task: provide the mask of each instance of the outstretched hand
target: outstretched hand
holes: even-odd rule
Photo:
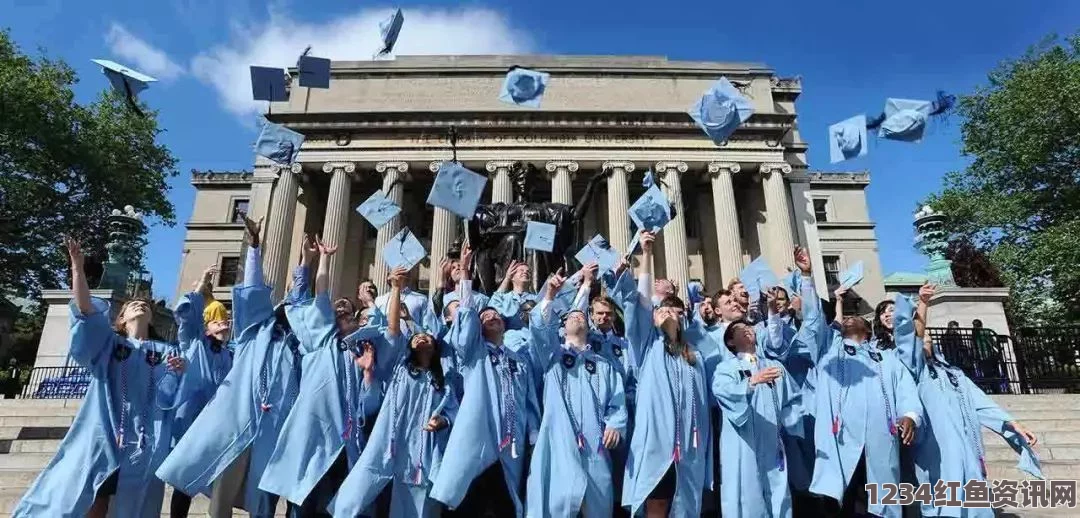
[[[212,287],[214,278],[217,274],[219,270],[218,266],[216,264],[208,267],[204,270],[199,280],[194,288],[194,291],[203,291]]]
[[[321,238],[317,238],[316,242],[321,255],[326,256],[330,256],[334,254],[338,249],[338,245],[331,245],[322,240]]]
[[[80,241],[68,235],[64,235],[62,240],[67,251],[72,268],[81,268],[84,263],[84,255],[82,250]]]
[[[753,386],[764,383],[772,383],[777,379],[781,377],[782,373],[781,369],[777,367],[768,367],[757,372],[749,379],[750,386]]]
[[[598,270],[598,265],[595,261],[591,261],[582,267],[580,271],[583,285],[590,285],[596,278]]]
[[[310,266],[318,256],[320,251],[317,241],[314,237],[309,234],[305,234],[302,246],[302,264],[305,266]]]
[[[794,259],[796,265],[804,275],[809,275],[811,272],[811,261],[807,250],[799,246],[796,246],[793,253]]]
[[[640,241],[642,248],[645,253],[652,253],[653,249],[653,245],[655,240],[655,234],[651,232],[645,231],[641,231],[640,235],[641,235]]]
[[[402,288],[404,285],[409,272],[404,267],[396,267],[388,274],[388,280],[391,286],[398,289]]]
[[[258,248],[260,245],[261,227],[264,219],[260,218],[257,222],[252,220],[244,213],[242,216],[245,226],[245,237],[252,248]]]
[[[555,299],[556,296],[567,280],[565,276],[562,268],[560,268],[551,276],[547,282],[547,289],[545,294],[545,298],[550,301]]]
[[[928,282],[919,288],[919,300],[921,303],[928,304],[931,298],[935,292],[937,288],[936,284],[931,284]]]

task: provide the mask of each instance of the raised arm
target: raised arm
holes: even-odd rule
[[[842,325],[844,316],[843,311],[843,298],[848,290],[843,287],[839,287],[834,292],[835,301],[834,312],[834,322]]]
[[[218,270],[215,264],[206,269],[192,287],[192,291],[180,297],[174,311],[174,319],[177,325],[177,336],[182,348],[188,347],[192,342],[201,340],[205,333],[205,324],[202,315],[206,300],[213,300],[211,293],[213,280]]]
[[[321,256],[315,280],[315,291],[316,295],[324,294],[328,294],[329,286],[329,257],[337,251],[338,247],[324,242],[318,239],[316,243],[320,252]]]
[[[262,269],[260,247],[261,242],[260,238],[262,222],[262,218],[257,222],[253,221],[245,214],[243,218],[245,225],[245,239],[248,245],[245,261],[243,281],[243,287],[250,287],[262,285],[264,277]]]
[[[543,298],[533,309],[529,319],[529,325],[536,362],[535,367],[541,370],[541,374],[545,370],[559,350],[559,336],[558,331],[560,327],[559,316],[554,314],[552,306],[556,296],[566,281],[561,269],[551,276],[546,283]]]
[[[70,321],[71,336],[70,355],[76,363],[91,370],[95,374],[99,373],[100,359],[112,348],[114,335],[109,322],[109,303],[101,299],[92,299],[83,268],[84,257],[79,241],[65,235],[64,242],[71,264],[73,298]]]
[[[314,239],[309,235],[305,235],[301,252],[301,263],[293,269],[292,284],[288,296],[289,302],[294,303],[307,299],[310,295],[310,267],[315,261],[319,254],[319,249]]]
[[[630,294],[622,304],[626,328],[626,335],[627,341],[639,364],[644,360],[646,351],[654,339],[655,329],[653,320],[651,299],[653,287],[652,276],[652,258],[654,235],[648,232],[642,232],[641,242],[643,251],[642,263],[642,273],[638,280],[636,293]]]
[[[396,337],[401,335],[402,305],[401,300],[401,292],[406,278],[408,274],[408,270],[400,267],[396,267],[390,273],[388,277],[391,287],[387,302],[388,320],[388,331],[390,335]]]
[[[930,299],[938,286],[926,283],[920,288],[919,295],[919,301],[916,309],[915,330],[915,336],[925,341],[925,332],[927,325],[927,315]]]
[[[88,315],[94,312],[95,308],[91,302],[90,289],[84,271],[84,255],[81,248],[81,243],[77,240],[68,236],[64,236],[63,241],[68,253],[71,266],[73,300],[76,306],[82,314]]]
[[[908,369],[915,382],[919,381],[928,357],[932,355],[932,345],[923,338],[925,326],[920,330],[920,320],[925,321],[926,311],[924,300],[928,301],[932,295],[934,286],[927,284],[920,288],[919,297],[919,309],[912,308],[906,298],[902,295],[897,295],[894,307],[894,340],[898,357]]]
[[[516,260],[512,260],[504,275],[502,280],[495,293],[504,293],[509,291],[510,289],[513,276],[519,267],[524,265]]]

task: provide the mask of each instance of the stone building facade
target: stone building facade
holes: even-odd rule
[[[457,158],[467,167],[490,177],[484,201],[511,201],[510,169],[515,160],[534,164],[543,177],[533,179],[532,201],[574,202],[584,191],[588,178],[606,168],[613,174],[599,188],[584,222],[585,235],[604,234],[615,248],[624,250],[632,237],[627,208],[643,192],[642,175],[651,168],[679,213],[657,240],[656,273],[681,285],[699,278],[710,292],[720,288],[753,258],[762,254],[779,274],[792,265],[791,250],[798,243],[813,253],[820,296],[828,298],[825,279],[862,259],[867,276],[856,292],[871,305],[884,297],[877,243],[866,203],[867,173],[810,173],[796,121],[795,101],[801,92],[801,80],[780,78],[763,65],[741,63],[681,62],[654,57],[520,56],[404,56],[392,61],[333,62],[330,89],[291,88],[289,102],[273,103],[268,117],[307,135],[297,163],[284,167],[256,157],[253,172],[193,172],[192,181],[197,190],[184,248],[178,289],[186,290],[208,264],[219,264],[223,272],[216,295],[228,302],[242,251],[241,210],[265,221],[264,270],[266,279],[282,294],[290,267],[298,263],[303,233],[317,233],[342,247],[330,265],[333,293],[351,295],[360,279],[381,279],[387,270],[379,251],[400,228],[407,225],[422,241],[431,255],[414,273],[414,288],[429,290],[432,265],[440,264],[462,223],[446,211],[424,204],[439,163],[452,157],[446,134],[452,125],[458,131]],[[685,112],[719,76],[727,76],[752,102],[756,113],[725,143],[719,146],[708,140]],[[497,95],[506,70],[515,64],[552,73],[541,109],[524,109],[498,102]],[[376,190],[393,186],[388,195],[404,209],[401,215],[377,231],[353,209]]]

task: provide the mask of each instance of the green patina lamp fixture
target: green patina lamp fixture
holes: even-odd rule
[[[953,277],[950,260],[946,259],[945,254],[948,247],[948,235],[944,227],[945,215],[927,205],[914,214],[915,238],[915,247],[930,259],[926,269],[929,282],[941,286],[955,287],[956,283]]]

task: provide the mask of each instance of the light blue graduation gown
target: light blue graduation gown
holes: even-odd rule
[[[527,516],[532,517],[556,517],[577,516],[579,511],[586,517],[611,517],[613,512],[614,492],[611,454],[603,445],[603,432],[609,428],[616,430],[625,438],[627,422],[626,402],[621,377],[613,363],[589,349],[579,353],[565,345],[559,346],[559,317],[544,319],[544,309],[538,306],[530,315],[530,326],[533,336],[531,343],[544,365],[543,399],[544,411],[527,481]]]
[[[802,416],[801,434],[785,433],[784,438],[788,463],[788,477],[791,487],[797,491],[808,492],[812,478],[816,453],[814,445],[814,368],[815,358],[820,351],[818,331],[824,332],[820,300],[816,293],[812,278],[799,276],[796,271],[791,273],[788,290],[797,290],[803,302],[803,320],[797,329],[795,319],[788,315],[779,317],[779,336],[776,330],[770,331],[770,336],[779,337],[790,344],[787,352],[782,361],[793,386],[801,395],[797,403],[801,408],[794,414]]]
[[[859,344],[843,339],[838,331],[829,327],[821,332],[827,348],[820,350],[815,368],[816,384],[813,410],[816,417],[814,432],[817,455],[809,491],[841,501],[861,457],[865,455],[867,483],[897,483],[901,482],[899,454],[901,445],[896,422],[909,412],[916,416],[916,422],[921,424],[923,411],[914,381],[908,371],[895,355],[876,351],[869,342]],[[870,505],[869,512],[878,516],[897,517],[901,515],[901,506],[886,506],[880,504]]]
[[[388,384],[385,397],[367,446],[343,483],[329,508],[334,517],[349,518],[362,514],[376,499],[387,483],[393,481],[390,514],[392,518],[427,518],[438,516],[442,506],[427,496],[442,463],[451,429],[446,428],[434,433],[422,430],[434,415],[442,415],[452,424],[456,419],[459,402],[450,386],[436,387],[430,372],[411,368],[408,364],[399,361]]]
[[[636,292],[627,295],[622,302],[628,341],[640,363],[637,368],[637,393],[633,432],[624,476],[622,502],[635,515],[639,512],[648,496],[673,464],[676,471],[676,492],[670,508],[670,516],[696,516],[700,514],[703,489],[712,487],[712,445],[708,390],[709,380],[705,362],[699,352],[693,352],[696,360],[691,366],[681,356],[675,357],[666,352],[662,336],[653,324],[651,304]]]
[[[258,485],[273,452],[283,425],[299,393],[301,366],[299,342],[291,332],[277,324],[271,300],[271,287],[262,284],[261,273],[249,287],[234,287],[232,312],[235,352],[233,367],[206,407],[157,472],[158,477],[189,495],[210,493],[211,486],[245,450],[250,450],[242,502],[235,503],[256,517],[272,513],[278,497],[259,489]],[[294,271],[293,289],[285,303],[291,303],[307,291],[307,267],[297,267]]]
[[[82,404],[56,454],[36,479],[12,512],[13,517],[29,518],[71,516],[85,516],[92,505],[99,489],[113,474],[117,474],[116,491],[110,500],[108,516],[112,518],[147,518],[160,516],[165,484],[154,476],[154,471],[169,453],[173,438],[174,409],[194,392],[195,386],[183,376],[167,369],[166,356],[178,352],[176,346],[154,341],[140,341],[123,337],[113,331],[109,317],[109,302],[95,297],[92,301],[95,312],[83,315],[73,301],[70,305],[71,359],[91,373],[92,380]]]
[[[535,442],[540,420],[540,412],[532,366],[525,350],[508,347],[497,347],[483,340],[477,311],[469,303],[460,307],[446,339],[456,349],[465,383],[464,395],[446,447],[447,453],[431,488],[430,497],[443,503],[452,509],[461,504],[472,481],[495,462],[501,462],[506,486],[512,497],[518,518],[524,515],[524,504],[518,488],[524,475],[525,447]]]
[[[356,366],[353,348],[359,346],[339,337],[334,312],[326,292],[286,308],[289,322],[305,356],[300,388],[293,410],[286,419],[269,462],[259,483],[259,489],[278,495],[297,505],[301,505],[339,456],[344,452],[349,468],[353,466],[366,442],[363,431],[365,419],[375,415],[381,403],[381,388],[377,382],[369,386],[364,380],[362,369]],[[401,336],[391,336],[383,327],[383,340],[374,340],[376,359],[393,357],[395,348],[400,347]],[[324,509],[333,495],[316,495],[318,509]]]
[[[230,344],[215,344],[205,333],[203,318],[204,298],[199,292],[191,292],[182,296],[174,311],[174,317],[178,327],[177,337],[180,345],[189,359],[185,374],[193,378],[193,394],[176,409],[173,427],[174,442],[178,442],[214,395],[215,391],[230,371],[233,363],[234,352]]]
[[[914,326],[911,316],[898,313],[896,317],[896,352],[914,374],[927,419],[920,429],[915,448],[915,473],[919,483],[934,485],[940,480],[948,482],[955,481],[961,484],[957,498],[964,500],[963,485],[970,480],[986,480],[985,465],[985,447],[982,440],[981,427],[986,427],[1000,436],[1021,456],[1018,468],[1038,478],[1043,478],[1038,457],[1022,437],[1005,424],[1014,419],[991,399],[958,368],[948,364],[937,350],[933,362],[926,361],[922,341],[914,336]],[[936,507],[932,505],[922,505],[923,516],[976,517],[992,518],[995,514],[993,509],[953,507]]]
[[[782,438],[782,433],[800,433],[799,392],[779,361],[759,356],[757,362],[750,362],[744,357],[731,358],[718,365],[712,381],[712,390],[722,410],[721,455],[721,470],[722,512],[725,517],[791,517],[792,511],[788,481],[787,460]],[[762,384],[750,387],[750,376],[768,367],[777,367],[784,371],[779,379],[772,384]]]

